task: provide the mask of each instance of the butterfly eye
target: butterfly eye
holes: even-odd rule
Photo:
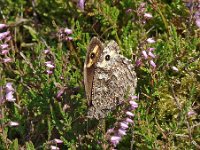
[[[90,57],[92,60],[95,56],[95,54],[93,53],[91,53]]]
[[[110,55],[106,55],[105,58],[106,61],[109,61],[110,59]]]

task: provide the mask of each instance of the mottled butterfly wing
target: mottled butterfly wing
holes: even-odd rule
[[[92,105],[89,109],[88,116],[90,118],[94,118],[98,119],[103,118],[107,115],[107,113],[116,108],[117,105],[124,101],[125,95],[130,94],[134,94],[137,81],[136,75],[134,69],[134,67],[128,59],[119,54],[119,48],[116,42],[112,41],[110,41],[104,49],[99,59],[99,60],[96,64],[92,88],[92,95],[91,99],[92,101]]]

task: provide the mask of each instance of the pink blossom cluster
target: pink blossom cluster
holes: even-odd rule
[[[70,35],[73,33],[72,29],[70,29],[66,27],[67,28],[61,28],[58,32],[57,34],[60,41],[69,41],[73,40],[73,37]]]
[[[4,62],[2,63],[7,63],[12,61],[13,60],[9,57],[8,56],[9,50],[10,50],[8,42],[11,40],[10,30],[9,32],[8,30],[6,31],[3,30],[7,29],[8,26],[5,24],[0,24],[0,55],[4,56],[3,57],[2,61]]]
[[[140,4],[137,10],[137,14],[141,19],[140,18],[141,23],[145,24],[147,20],[151,19],[153,17],[152,14],[146,11],[146,3],[144,2]]]
[[[148,62],[150,66],[154,69],[156,68],[156,64],[155,64],[154,60],[156,57],[156,55],[152,52],[156,49],[152,47],[148,47],[148,48],[142,50],[141,53],[141,57],[137,59],[139,60],[136,61],[136,66],[138,67],[142,65],[143,63]],[[155,43],[155,40],[153,38],[149,38],[146,40],[146,44],[151,44]]]
[[[125,118],[118,122],[117,122],[115,127],[107,130],[106,136],[111,135],[109,139],[112,146],[115,147],[117,146],[122,139],[124,135],[125,136],[127,133],[127,129],[128,131],[129,125],[130,125],[134,123],[133,119],[134,115],[132,111],[134,111],[138,106],[138,105],[135,101],[136,98],[137,100],[137,96],[132,96],[130,101],[129,99],[129,106],[128,108],[125,112]]]
[[[47,68],[46,73],[50,75],[51,74],[53,74],[53,69],[54,71],[55,66],[53,62],[54,61],[47,61],[46,60],[45,65]]]
[[[51,60],[52,57],[51,56],[52,54],[50,53],[52,53],[50,49],[48,49],[50,48],[46,49],[43,51],[46,56],[46,60],[47,59],[49,60],[44,63],[47,69],[46,68],[46,73],[49,75],[53,74],[54,68],[55,68],[55,64],[54,64],[53,60]]]
[[[146,11],[147,7],[146,9],[146,4],[144,1],[143,3],[139,3],[141,4],[139,5],[137,10],[136,11],[137,17],[138,15],[139,19],[138,23],[141,24],[139,23],[144,24],[145,24],[147,20],[151,19],[152,18],[153,18],[152,14]],[[135,12],[135,11],[132,11],[134,10],[130,8],[126,10],[126,13],[129,14],[133,12]],[[134,18],[133,20],[135,20]]]
[[[6,101],[13,102],[17,101],[16,100],[13,94],[14,94],[15,91],[13,87],[11,82],[8,82],[6,85],[5,91],[6,95],[5,97]]]

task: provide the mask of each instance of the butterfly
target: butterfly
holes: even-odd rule
[[[84,82],[87,100],[88,100],[89,109],[87,115],[88,118],[94,118],[98,119],[105,118],[109,112],[113,110],[120,104],[125,100],[125,95],[134,95],[137,84],[137,79],[136,74],[134,70],[134,66],[129,59],[120,54],[120,49],[118,45],[114,40],[104,43],[101,42],[97,37],[93,37],[89,44],[84,65]]]

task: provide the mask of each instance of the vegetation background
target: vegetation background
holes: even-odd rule
[[[39,0],[28,1],[24,0],[0,0],[0,23],[7,25],[0,33],[8,31],[12,38],[6,41],[1,39],[0,72],[0,90],[1,112],[0,149],[9,149],[13,150],[24,149],[66,149],[108,149],[112,147],[104,132],[97,125],[93,128],[89,125],[91,121],[86,118],[87,106],[83,82],[83,66],[89,41],[92,37],[97,36],[103,41],[114,39],[118,43],[121,49],[121,54],[132,60],[135,65],[138,78],[138,84],[137,93],[140,97],[137,101],[138,107],[134,112],[134,122],[116,148],[123,149],[200,149],[200,120],[199,116],[200,108],[200,27],[198,27],[198,13],[200,9],[199,1],[165,0],[149,0],[145,1],[137,0],[89,0],[85,1],[71,0],[51,0],[47,1]],[[115,112],[107,118],[105,130],[111,128],[119,117]],[[156,57],[152,59],[155,64],[149,64],[150,57],[144,59],[145,55],[143,50],[147,51],[150,48],[156,48],[153,52]],[[12,92],[13,96],[11,100],[6,99],[6,87],[7,83],[12,83]],[[2,44],[7,43],[9,52],[4,54]],[[144,42],[151,37],[155,42],[150,43]],[[144,3],[144,10],[140,7]]]

